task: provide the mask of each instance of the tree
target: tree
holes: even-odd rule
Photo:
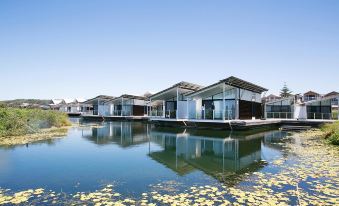
[[[289,91],[291,90],[287,87],[286,82],[285,82],[283,87],[280,92],[280,96],[283,98],[284,98],[288,97],[292,95],[292,91]]]
[[[150,92],[146,92],[143,96],[148,98],[149,97],[152,95]]]

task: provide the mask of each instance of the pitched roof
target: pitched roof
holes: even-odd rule
[[[63,100],[65,101],[64,102],[67,104],[73,103],[75,100],[73,99],[67,98]]]
[[[63,99],[52,99],[52,104],[50,105],[57,105],[65,102],[64,101]]]
[[[282,97],[272,94],[269,95],[264,98],[280,98]]]
[[[86,104],[90,103],[89,104],[94,101],[97,100],[101,100],[106,101],[116,98],[112,96],[102,95],[98,95],[100,96],[97,96],[91,99],[89,99],[86,101],[82,103],[88,103]]]
[[[124,94],[118,97],[116,97],[112,99],[106,100],[105,103],[114,101],[122,98],[127,99],[133,99],[142,100],[146,100],[144,101],[148,100],[148,98],[143,96],[138,96],[126,94]]]
[[[76,98],[75,101],[79,103],[85,102],[87,100],[84,98]]]
[[[233,76],[231,76],[223,80],[220,81],[225,82],[225,84],[236,87],[247,90],[259,93],[261,93],[265,91],[267,91],[269,90],[265,88],[249,82]]]
[[[338,96],[339,94],[338,92],[334,91],[333,91],[325,95],[323,96],[325,97],[334,96]]]
[[[231,76],[227,78],[219,81],[219,82],[213,84],[196,91],[189,94],[190,96],[202,91],[203,90],[207,90],[219,84],[224,83],[227,85],[243,89],[251,91],[258,93],[261,93],[265,91],[268,91],[268,89],[262,87],[252,83],[246,81],[233,76]]]
[[[303,94],[306,95],[320,95],[320,94],[316,92],[309,90],[311,91],[309,91]]]
[[[168,88],[154,94],[149,97],[149,98],[153,98],[153,97],[158,95],[162,93],[164,93],[174,88],[178,88],[176,87],[183,89],[194,91],[198,91],[198,90],[203,88],[203,86],[196,84],[188,82],[182,81]]]

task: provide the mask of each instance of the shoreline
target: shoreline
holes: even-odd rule
[[[69,128],[74,127],[74,124],[73,126],[55,127],[48,128],[39,130],[40,131],[36,133],[23,135],[15,136],[0,137],[0,146],[9,146],[22,145],[35,142],[46,140],[57,139],[62,138],[66,136]]]

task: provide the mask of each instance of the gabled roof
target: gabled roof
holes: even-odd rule
[[[338,92],[334,91],[333,91],[325,95],[323,96],[325,97],[334,96],[338,96],[339,94]]]
[[[90,104],[94,101],[98,100],[105,101],[111,100],[115,98],[116,97],[104,95],[98,95],[100,96],[95,97],[84,102],[82,103]]]
[[[221,82],[225,82],[225,84],[235,87],[236,87],[247,90],[252,91],[257,93],[261,93],[269,90],[265,88],[249,82],[238,78],[233,76],[231,76],[223,80],[221,80]]]
[[[202,88],[203,88],[203,86],[196,84],[188,82],[182,81],[166,89],[156,93],[150,96],[149,98],[152,98],[162,93],[164,93],[171,90],[175,88],[178,88],[193,91],[191,92],[197,91]]]
[[[110,99],[106,101],[105,102],[105,103],[110,102],[114,102],[112,101],[118,100],[123,98],[124,99],[133,99],[142,100],[146,100],[144,101],[148,100],[148,98],[143,96],[138,96],[126,94],[124,94],[118,97],[112,98],[114,99]]]
[[[194,96],[195,94],[200,92],[204,90],[207,90],[223,83],[230,86],[239,88],[247,90],[258,93],[261,93],[265,91],[268,91],[268,89],[262,87],[249,82],[245,81],[233,76],[231,76],[218,82],[208,86],[196,91],[189,94],[189,96]]]
[[[62,99],[53,99],[51,100],[52,102],[51,106],[52,105],[56,105],[61,104],[66,102]]]
[[[73,99],[67,98],[63,100],[65,101],[64,102],[67,104],[73,103],[75,100]]]
[[[282,97],[272,94],[269,95],[264,98],[280,98]]]
[[[78,103],[82,103],[86,101],[86,99],[84,98],[77,98],[74,100]]]
[[[316,92],[309,90],[311,91],[309,91],[303,94],[306,95],[320,95],[320,94]]]
[[[126,94],[124,94],[119,97],[119,98],[134,99],[142,100],[146,100],[149,98],[142,96],[138,96]]]

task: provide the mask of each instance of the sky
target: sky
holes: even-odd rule
[[[83,0],[27,0],[0,0],[0,100],[23,98],[38,98],[42,99],[63,98],[89,98],[99,95],[118,96],[122,94],[142,95],[148,91],[152,93],[165,89],[180,81],[186,81],[206,86],[229,76],[235,76],[254,83],[269,89],[268,93],[278,94],[284,83],[295,93],[302,93],[311,90],[324,93],[339,89],[339,0],[291,0],[277,1],[265,0],[231,1],[173,0],[169,1],[147,0],[106,0],[87,1]]]

